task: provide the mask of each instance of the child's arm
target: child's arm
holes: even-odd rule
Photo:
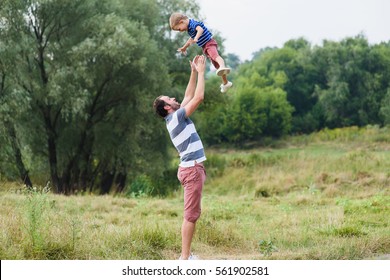
[[[196,27],[197,33],[194,39],[192,40],[196,43],[202,34],[203,34],[204,30],[201,26],[198,26]]]
[[[191,37],[190,37],[184,45],[184,46],[178,49],[177,51],[182,53],[185,54],[186,54],[186,49],[195,42],[194,41]]]

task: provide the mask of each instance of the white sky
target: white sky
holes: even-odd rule
[[[226,53],[234,53],[240,57],[242,61],[252,59],[252,53],[266,47],[282,47],[287,40],[303,37],[313,45],[321,45],[324,39],[339,41],[347,37],[353,37],[362,32],[371,44],[390,41],[390,0],[197,0],[201,8],[200,13],[206,26],[214,31],[219,31],[225,40],[224,44]]]

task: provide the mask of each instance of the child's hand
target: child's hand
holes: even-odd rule
[[[177,51],[184,55],[187,55],[187,52],[185,47],[180,47],[182,48],[177,49]]]

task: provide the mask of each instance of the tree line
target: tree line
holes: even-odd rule
[[[5,0],[0,3],[0,171],[3,180],[20,178],[30,188],[34,181],[44,185],[47,180],[55,192],[68,194],[80,191],[98,191],[103,194],[111,191],[113,186],[118,192],[124,189],[129,178],[145,173],[157,178],[163,175],[168,159],[168,142],[163,125],[157,121],[151,110],[153,98],[161,94],[169,94],[174,83],[181,84],[185,61],[177,60],[175,55],[181,36],[173,37],[169,29],[168,18],[173,9],[196,15],[200,8],[190,1],[162,0],[55,0],[51,1],[41,0],[15,1]]]
[[[240,145],[248,141],[255,141],[267,137],[279,137],[283,135],[309,133],[327,128],[374,125],[384,126],[390,124],[390,42],[370,45],[365,37],[360,34],[354,37],[346,38],[339,42],[325,40],[321,46],[313,46],[303,37],[286,42],[282,48],[266,48],[255,53],[253,59],[241,65],[233,76],[235,92],[230,96],[217,96],[211,93],[207,95],[206,104],[200,117],[202,136],[206,138],[208,144],[229,143]]]
[[[186,34],[173,34],[169,28],[168,19],[171,11],[180,11],[199,19],[199,7],[196,2],[184,0],[29,0],[22,1],[4,0],[0,4],[0,180],[21,180],[28,187],[49,182],[56,193],[96,192],[101,193],[122,192],[129,188],[144,189],[146,184],[149,194],[164,195],[177,183],[175,177],[176,167],[172,167],[171,145],[163,123],[154,115],[151,104],[157,95],[175,96],[179,101],[183,96],[189,72],[188,58],[200,53],[200,48],[190,47],[188,57],[177,57],[176,50],[185,40]],[[308,133],[327,127],[374,124],[385,125],[390,123],[390,51],[389,42],[371,46],[363,35],[338,42],[324,41],[323,46],[312,46],[303,38],[288,41],[282,48],[267,48],[255,53],[252,60],[241,63],[236,55],[228,53],[226,61],[234,70],[232,76],[234,88],[229,95],[220,95],[218,78],[211,74],[207,81],[205,103],[194,117],[206,146],[225,142],[236,145],[269,137],[278,137],[292,133]],[[224,53],[222,39],[220,52]],[[216,30],[214,35],[221,40]]]

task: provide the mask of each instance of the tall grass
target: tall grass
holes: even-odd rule
[[[390,144],[387,128],[368,127],[364,129],[352,128],[324,131],[308,136],[301,136],[285,139],[276,144],[278,148],[262,147],[240,150],[221,148],[207,149],[208,158],[206,169],[208,174],[202,202],[202,215],[197,225],[193,248],[194,252],[205,259],[368,259],[390,254],[390,222]],[[39,188],[29,192],[14,184],[1,183],[0,208],[0,259],[177,259],[180,253],[181,240],[180,235],[183,207],[182,188],[164,199],[141,196],[102,196],[84,195],[67,197],[50,193],[47,188]]]

